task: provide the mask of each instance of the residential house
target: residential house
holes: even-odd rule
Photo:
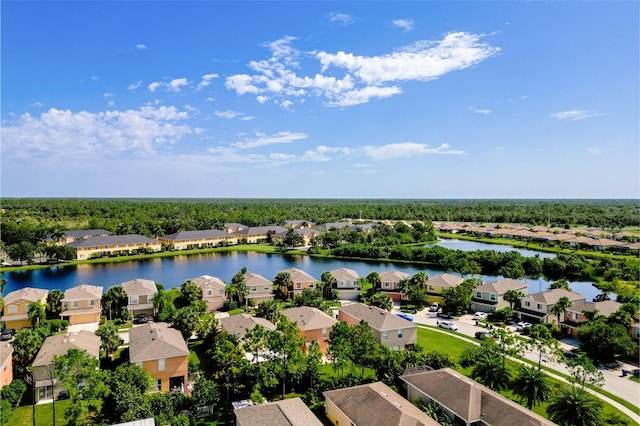
[[[341,268],[330,271],[331,276],[336,280],[335,290],[339,291],[339,298],[342,300],[352,300],[357,301],[360,294],[360,289],[358,283],[359,276],[357,272],[353,270],[345,268]]]
[[[452,424],[460,424],[468,426],[510,426],[515,425],[550,426],[556,424],[548,420],[515,402],[449,368],[445,368],[437,370],[404,375],[400,378],[406,383],[408,400],[413,401],[419,399],[425,402],[436,404],[451,420]]]
[[[327,391],[323,393],[325,397],[325,415],[334,426],[434,426],[440,425],[424,412],[382,382],[376,382],[367,384],[345,388]]]
[[[237,426],[322,426],[323,424],[304,403],[299,397],[261,404],[245,406],[234,410]]]
[[[112,232],[102,229],[89,229],[87,230],[69,230],[63,231],[62,239],[58,240],[54,240],[53,235],[49,234],[45,239],[46,244],[57,244],[62,245],[67,244],[74,241],[86,239],[94,237],[99,237],[110,236]]]
[[[201,248],[209,248],[227,244],[237,244],[237,238],[223,231],[212,229],[204,230],[184,231],[162,236],[157,239],[166,247],[170,246],[175,250],[181,250]]]
[[[46,304],[48,294],[48,290],[26,287],[9,293],[4,298],[3,316],[0,319],[5,324],[5,328],[12,328],[18,330],[24,327],[31,327],[32,325],[28,315],[28,305],[33,302],[38,302],[44,307]]]
[[[388,270],[380,273],[380,286],[378,290],[388,295],[395,302],[400,302],[403,296],[401,292],[400,283],[402,281],[409,278],[409,274],[407,273],[394,270]]]
[[[223,231],[228,233],[232,233],[240,231],[248,228],[248,226],[246,225],[241,224],[237,223],[225,223],[223,226]]]
[[[273,287],[273,283],[269,280],[258,274],[255,274],[251,272],[246,272],[244,275],[244,281],[248,288],[249,292],[247,297],[251,300],[253,305],[257,305],[264,301],[270,300],[274,300]]]
[[[337,230],[351,226],[353,224],[350,222],[333,222],[329,223],[326,223],[315,226],[319,229],[323,231],[328,231],[334,228]]]
[[[191,279],[191,281],[197,285],[202,291],[202,299],[206,302],[209,311],[214,311],[223,307],[225,300],[227,300],[225,293],[226,285],[220,278],[206,275]]]
[[[333,327],[338,321],[324,312],[314,307],[303,306],[294,308],[286,309],[281,313],[291,321],[295,322],[301,334],[305,338],[304,343],[303,350],[306,355],[308,348],[312,341],[316,341],[323,355],[327,354],[329,335]]]
[[[564,321],[559,325],[563,328],[567,329],[569,333],[572,337],[577,337],[577,327],[583,322],[588,320],[587,316],[582,312],[587,311],[597,311],[597,316],[601,316],[608,317],[619,309],[622,305],[621,303],[611,300],[599,302],[589,302],[585,301],[576,303],[567,309],[564,315]]]
[[[133,317],[135,317],[140,314],[145,314],[149,316],[155,316],[155,311],[152,300],[155,294],[158,292],[157,287],[154,281],[146,279],[137,278],[123,283],[122,282],[121,286],[127,295],[128,299],[127,309]]]
[[[247,331],[253,329],[256,325],[260,325],[267,330],[272,331],[276,329],[276,326],[268,320],[245,313],[241,313],[241,314],[220,318],[221,331],[235,336],[241,344]]]
[[[13,380],[13,348],[9,342],[0,342],[0,389],[5,386],[10,384]]]
[[[310,221],[302,220],[289,220],[285,221],[285,227],[290,227],[296,229],[301,229],[315,227],[316,223]]]
[[[162,244],[157,240],[140,235],[135,234],[133,235],[122,235],[93,237],[79,240],[68,243],[67,245],[75,250],[77,260],[90,259],[96,257],[101,257],[107,255],[127,255],[136,253],[159,252],[162,248]]]
[[[366,305],[361,303],[357,303],[343,306],[338,311],[338,320],[345,321],[348,325],[353,326],[365,321],[370,327],[377,342],[389,347],[394,350],[401,350],[408,346],[416,343],[417,337],[417,326],[413,323],[390,313],[383,309],[373,306]]]
[[[283,232],[287,233],[287,228],[276,225],[269,225],[267,226],[251,227],[240,230],[231,234],[237,238],[239,243],[247,243],[249,244],[265,242],[269,242],[270,236]]]
[[[83,284],[66,290],[61,301],[62,305],[61,317],[68,320],[70,325],[90,323],[96,323],[100,321],[101,309],[101,299],[103,291],[103,287]]]
[[[557,303],[560,298],[567,297],[573,305],[582,304],[586,301],[586,297],[580,294],[562,289],[554,289],[528,295],[522,298],[519,312],[522,319],[533,323],[554,322],[557,320],[556,315],[551,312],[553,305]],[[560,316],[560,323],[564,322],[565,311]]]
[[[307,273],[299,269],[295,268],[290,268],[279,272],[286,272],[290,274],[291,279],[292,283],[288,289],[289,297],[293,297],[293,295],[302,293],[303,290],[308,289],[313,290],[317,289],[317,282],[319,281]]]
[[[306,246],[311,245],[313,239],[319,237],[323,232],[316,230],[307,228],[301,229],[295,228],[294,230],[302,239],[302,245]],[[289,231],[285,229],[285,231],[277,233],[272,235],[272,243],[278,245],[284,245],[284,241]]]
[[[473,290],[471,308],[475,312],[490,312],[510,306],[508,302],[504,300],[505,293],[510,290],[519,291],[526,296],[528,292],[528,285],[524,282],[506,278],[495,282],[480,285]]]
[[[426,289],[425,291],[427,295],[427,303],[432,304],[437,302],[442,304],[444,302],[443,291],[445,289],[454,287],[462,283],[464,279],[460,277],[445,273],[445,274],[438,275],[430,279],[425,283]]]
[[[101,340],[95,333],[84,330],[81,331],[63,334],[59,334],[47,337],[32,364],[35,381],[35,392],[36,402],[46,400],[53,400],[63,389],[63,385],[55,378],[53,373],[55,356],[65,356],[70,349],[75,349],[86,352],[90,357],[99,358]]]
[[[169,323],[149,323],[129,329],[129,351],[130,363],[138,365],[144,370],[150,373],[153,379],[153,390],[165,392],[169,391],[185,393],[188,383],[188,362],[189,350],[179,330],[169,327]]]

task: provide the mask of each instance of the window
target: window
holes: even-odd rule
[[[143,362],[141,361],[139,362],[138,362],[135,364],[141,368],[143,367]]]
[[[224,295],[224,291],[223,289],[219,289],[218,291],[218,295]]]
[[[525,306],[530,307],[530,302],[529,301],[525,301]]]
[[[314,287],[314,284],[313,283],[309,283],[309,286],[307,287],[312,288]]]
[[[302,285],[299,281],[297,284],[296,282],[296,287],[297,289],[301,289],[302,287]]]
[[[574,320],[578,320],[579,318],[579,314],[577,313],[575,313],[573,314]]]
[[[130,298],[129,304],[139,304],[139,296],[135,295],[131,295]]]
[[[402,329],[398,329],[397,336],[399,338],[403,338],[403,331]]]
[[[429,284],[429,289],[430,291],[434,291],[435,290],[434,286],[430,285]]]
[[[154,389],[152,390],[159,391],[160,391],[162,386],[162,379],[158,379],[154,381]]]
[[[77,301],[73,301],[72,303],[72,307],[76,308],[78,307],[78,303]]]
[[[17,311],[17,306],[13,305],[9,305],[8,308],[8,313],[16,313]]]
[[[93,300],[89,300],[89,306],[94,306],[95,304],[95,300],[91,299]]]
[[[251,292],[257,292],[257,287],[251,287]]]
[[[542,305],[541,304],[537,304],[537,309],[540,310],[542,309]]]
[[[213,290],[209,289],[207,289],[206,292],[206,296],[209,297],[213,296]]]
[[[322,337],[325,338],[327,337],[327,328],[322,328]]]
[[[384,285],[385,288],[390,288],[390,284],[389,282],[385,282]]]
[[[163,358],[158,360],[158,371],[165,371],[166,367],[166,359]]]
[[[492,301],[496,301],[496,294],[490,294],[490,300]]]
[[[478,291],[476,291],[476,298],[481,298],[482,296],[482,292]]]
[[[269,286],[264,286],[263,289],[265,291],[270,291],[271,289],[271,287]]]
[[[383,331],[382,334],[382,339],[383,341],[387,341],[388,339],[388,331]]]

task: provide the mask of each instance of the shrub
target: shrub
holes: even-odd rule
[[[236,301],[230,300],[225,300],[223,306],[223,310],[227,311],[237,309],[238,306]]]
[[[26,390],[26,384],[21,380],[18,379],[13,381],[8,385],[3,387],[0,391],[0,397],[5,400],[10,404],[12,408],[17,407],[21,400]]]

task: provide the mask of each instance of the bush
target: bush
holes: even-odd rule
[[[224,311],[228,311],[232,310],[237,309],[238,306],[236,301],[230,300],[225,300],[223,305],[223,309]]]
[[[11,406],[13,408],[18,406],[26,390],[26,384],[21,380],[18,379],[13,381],[8,385],[3,387],[0,391],[0,396],[2,400],[6,400]]]
[[[53,320],[48,320],[48,324],[50,325],[52,331],[54,332],[58,332],[67,328],[68,326],[68,321],[66,320],[62,320],[57,319]]]

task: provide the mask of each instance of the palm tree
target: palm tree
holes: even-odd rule
[[[557,318],[557,323],[559,324],[560,322],[560,318],[561,314],[567,310],[567,309],[573,305],[571,301],[568,297],[564,296],[563,296],[552,306],[550,310]]]
[[[515,309],[519,308],[521,299],[524,295],[525,294],[521,291],[515,290],[514,289],[510,289],[505,292],[503,299],[509,303],[511,309]]]
[[[291,276],[289,272],[279,272],[275,277],[273,282],[279,290],[283,297],[287,298],[289,294],[289,288],[293,286],[293,282]]]
[[[531,410],[534,404],[538,404],[547,400],[551,394],[551,389],[546,379],[546,375],[541,370],[534,367],[525,366],[521,366],[515,379],[512,387],[515,394],[521,397],[521,399],[526,401],[527,408]]]
[[[379,273],[375,271],[373,271],[367,275],[366,280],[372,285],[373,289],[374,293],[375,292],[379,289],[381,285],[381,281]]]
[[[39,301],[34,301],[29,304],[27,308],[28,313],[28,317],[33,327],[35,327],[40,324],[41,320],[45,319],[45,309]]]
[[[547,413],[552,421],[561,426],[594,426],[602,424],[602,403],[598,399],[582,389],[572,386],[564,388],[553,397],[547,408]]]
[[[494,352],[486,351],[481,353],[472,370],[472,378],[494,390],[499,391],[506,388],[511,378],[509,372],[506,368],[500,355]]]
[[[337,280],[333,276],[330,271],[324,271],[321,275],[321,282],[324,284],[323,289],[323,298],[326,300],[333,300],[333,289],[337,284]]]

